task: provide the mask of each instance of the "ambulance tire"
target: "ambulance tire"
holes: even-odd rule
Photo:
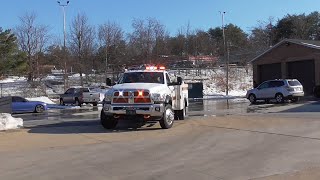
[[[160,121],[160,125],[162,129],[169,129],[173,126],[174,120],[174,112],[171,105],[170,104],[166,104],[162,119]]]
[[[177,116],[179,120],[184,120],[186,116],[186,108],[185,108],[181,110],[177,110]]]
[[[104,111],[102,110],[101,109],[100,121],[102,126],[106,129],[113,129],[117,126],[118,120],[114,118],[111,116],[109,116],[105,115]]]
[[[174,120],[179,120],[179,110],[174,110]]]

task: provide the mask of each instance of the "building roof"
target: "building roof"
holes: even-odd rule
[[[320,51],[320,41],[307,40],[293,39],[285,39],[283,40],[271,47],[267,50],[250,61],[250,63],[254,62],[255,61],[269,52],[281,45],[285,43],[293,43],[295,44],[304,46],[310,48],[319,49]]]

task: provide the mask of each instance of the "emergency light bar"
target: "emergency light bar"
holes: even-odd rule
[[[148,66],[147,65],[146,70],[165,70],[165,67],[163,66],[158,66],[160,67],[154,66]]]

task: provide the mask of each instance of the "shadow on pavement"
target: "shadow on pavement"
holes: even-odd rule
[[[259,101],[253,104],[248,105],[247,109],[247,113],[253,113],[263,111],[270,108],[281,107],[289,106],[288,107],[288,109],[281,111],[277,112],[279,113],[288,112],[320,112],[320,102],[316,101],[318,99],[308,97],[306,98],[304,98],[298,102],[292,102],[288,100],[287,100],[283,103],[278,103],[273,100],[268,102],[263,101]],[[293,105],[296,107],[292,108],[291,108],[289,107]],[[302,105],[298,107],[295,106],[298,105]],[[312,102],[315,101],[317,102]]]
[[[320,102],[318,101],[310,103],[309,103],[301,105],[302,106],[291,108],[280,112],[289,112],[293,113],[310,112],[320,112]]]
[[[126,123],[119,122],[119,123],[116,128],[112,130],[104,129],[101,125],[99,120],[85,120],[81,121],[74,121],[60,122],[53,124],[37,125],[39,126],[30,127],[30,129],[28,133],[51,134],[71,134],[92,133],[116,133],[136,131],[142,131],[161,130],[161,128],[157,127],[153,127],[156,125],[154,124],[149,124],[149,123],[141,127],[142,126],[137,123],[125,122]]]

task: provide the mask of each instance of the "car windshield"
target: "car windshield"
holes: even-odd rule
[[[89,89],[87,88],[81,88],[80,91],[83,92],[89,92]]]
[[[129,73],[124,73],[121,79],[119,80],[119,84],[128,83],[155,83],[164,84],[164,81],[163,72],[127,72]]]
[[[288,84],[291,86],[300,86],[301,84],[299,81],[295,80],[292,80],[288,81]]]
[[[12,98],[12,102],[28,102],[28,100],[24,98],[16,96],[13,96]]]

